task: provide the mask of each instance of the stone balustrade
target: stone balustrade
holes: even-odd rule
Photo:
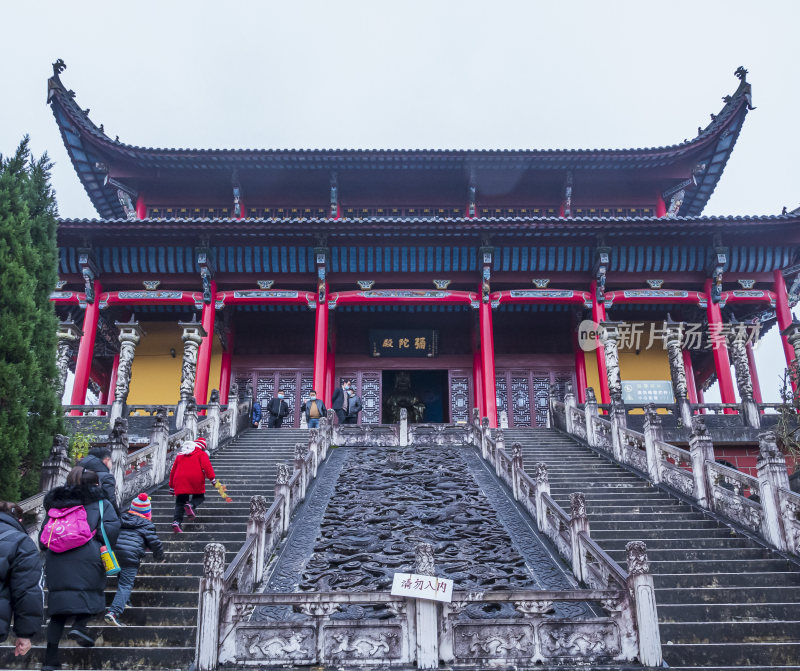
[[[791,491],[784,456],[777,447],[775,434],[769,430],[758,434],[760,456],[757,463],[758,477],[753,477],[717,463],[714,458],[713,442],[703,414],[692,416],[692,429],[689,436],[690,450],[683,449],[664,441],[661,426],[663,415],[658,413],[659,406],[652,404],[645,406],[644,432],[636,431],[621,423],[612,405],[602,406],[589,400],[582,409],[571,403],[569,393],[563,403],[551,396],[549,408],[551,425],[571,435],[612,459],[635,469],[655,484],[667,487],[707,510],[760,537],[763,541],[779,550],[800,555],[800,496]],[[705,404],[704,409],[722,410],[732,404]],[[605,407],[611,411],[609,420],[597,413]],[[594,393],[589,389],[586,398],[594,399]],[[776,404],[757,404],[772,407]]]

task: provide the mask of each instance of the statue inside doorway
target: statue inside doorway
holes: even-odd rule
[[[395,374],[394,388],[387,398],[384,404],[384,415],[389,423],[399,423],[401,409],[406,407],[408,414],[408,421],[412,423],[420,423],[424,420],[425,405],[413,392],[411,388],[411,377],[409,372],[400,371]]]

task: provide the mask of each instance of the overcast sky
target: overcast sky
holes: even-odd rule
[[[126,143],[158,147],[251,148],[561,148],[638,147],[677,143],[694,136],[722,106],[721,97],[736,90],[733,72],[739,64],[749,68],[755,105],[705,214],[773,214],[800,205],[800,134],[796,131],[799,105],[800,42],[796,35],[800,6],[796,1],[725,1],[611,2],[528,1],[278,2],[141,1],[123,4],[82,0],[78,2],[4,2],[0,7],[0,153],[9,154],[26,132],[36,154],[46,151],[55,162],[53,178],[62,217],[97,216],[71,165],[45,99],[52,61],[62,57],[68,66],[61,79],[97,124]],[[765,400],[777,400],[777,382],[783,363],[775,328],[759,347],[758,360]]]

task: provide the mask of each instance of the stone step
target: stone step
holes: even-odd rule
[[[137,607],[175,607],[188,608],[197,607],[199,582],[197,578],[183,578],[179,584],[175,576],[167,577],[167,583],[164,579],[150,576],[141,576],[137,578],[134,590],[131,594],[130,601],[131,605]],[[105,594],[107,607],[113,600],[115,591],[109,581]],[[181,584],[187,588],[182,591],[175,591]]]
[[[756,665],[763,665],[772,668],[776,665],[796,663],[800,656],[800,643],[796,642],[789,643],[785,642],[776,643],[768,642],[751,642],[747,643],[675,644],[661,645],[665,660],[669,660],[670,666],[685,664],[696,664],[698,660],[703,660],[707,666],[713,666],[717,668],[722,665],[738,664],[739,666]]]
[[[740,538],[735,532],[726,526],[717,528],[677,528],[673,530],[665,529],[641,529],[637,531],[637,540],[669,539],[678,537],[692,540],[687,542],[693,543],[697,540]],[[624,534],[616,530],[598,530],[592,525],[590,516],[591,537],[603,547],[610,541],[618,540],[623,541]]]
[[[672,644],[774,642],[800,642],[800,621],[736,622],[727,621],[723,622],[687,622],[678,624],[670,623],[660,623],[659,629],[663,640]]]
[[[724,549],[762,549],[747,538],[742,537],[710,538],[669,538],[657,537],[645,540],[649,557],[653,560],[655,551],[676,551],[680,553],[686,551]],[[624,552],[625,545],[629,541],[621,537],[614,539],[605,539],[601,541],[595,537],[595,541],[607,552]],[[644,540],[638,533],[635,540]]]
[[[659,621],[677,623],[688,623],[708,621],[769,621],[800,620],[800,603],[788,602],[789,603],[749,604],[738,603],[720,604],[657,604]]]
[[[692,520],[690,524],[682,524],[682,520],[665,520],[660,523],[654,520],[646,521],[636,519],[636,515],[627,520],[614,520],[594,519],[590,518],[590,526],[591,532],[603,530],[618,530],[622,531],[627,530],[641,529],[650,530],[672,530],[684,528],[705,529],[714,529],[725,528],[713,520],[708,519],[700,520]]]
[[[167,647],[172,648],[191,647],[195,646],[196,632],[196,626],[187,624],[150,626],[142,626],[127,622],[129,609],[126,609],[119,621],[126,625],[122,627],[106,624],[100,617],[89,621],[89,627],[92,635],[96,636],[95,647],[101,648],[121,646],[142,647]],[[58,647],[65,649],[74,645],[65,638]],[[41,627],[41,638],[43,641],[46,633],[46,624]]]
[[[784,586],[774,587],[736,586],[732,587],[714,586],[703,588],[670,588],[656,587],[656,601],[659,607],[663,604],[719,604],[740,602],[744,604],[789,602],[800,603],[800,589],[788,589]],[[797,634],[800,639],[800,629]]]
[[[753,560],[770,560],[773,555],[770,551],[764,548],[717,548],[697,549],[693,548],[675,549],[652,549],[648,547],[648,555],[651,565],[679,561],[684,562],[702,561],[707,562],[711,561],[718,562],[735,562]],[[619,563],[625,563],[625,550],[605,549],[609,555]],[[651,571],[657,571],[651,566]]]
[[[656,588],[699,588],[720,586],[721,587],[771,587],[777,585],[790,589],[800,585],[800,571],[775,572],[759,572],[738,573],[724,572],[685,574],[659,573],[653,576]],[[734,564],[727,567],[729,571],[736,568]]]
[[[131,670],[160,669],[173,669],[186,668],[191,662],[194,656],[194,646],[182,647],[172,647],[150,646],[146,647],[102,646],[88,649],[62,643],[59,650],[59,657],[64,669],[120,669]],[[3,669],[19,669],[30,668],[32,663],[41,663],[44,657],[44,645],[35,645],[25,658],[13,658],[13,652],[4,655],[6,648],[0,654],[0,663]]]

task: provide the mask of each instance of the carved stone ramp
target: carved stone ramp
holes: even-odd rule
[[[655,585],[664,660],[675,669],[800,669],[800,566],[692,507],[562,433],[546,429],[510,429],[505,431],[505,444],[521,443],[525,468],[531,473],[537,461],[547,463],[552,497],[560,505],[568,508],[570,492],[583,491],[586,496],[592,538],[617,562],[624,562],[624,544],[631,540],[645,540]]]
[[[453,578],[457,590],[537,589],[570,590],[578,585],[552,548],[472,448],[413,447],[337,448],[319,473],[312,492],[293,519],[290,534],[278,552],[278,558],[268,577],[267,591],[388,591],[394,572],[413,572],[415,547],[420,543],[432,543],[438,577]],[[589,607],[581,603],[556,603],[556,616],[576,617],[593,615]],[[254,622],[288,617],[285,610],[263,609],[253,617]],[[468,615],[484,618],[493,614],[490,607],[485,614],[475,612]]]
[[[183,534],[173,534],[171,526],[174,500],[165,486],[153,494],[153,518],[158,533],[165,545],[166,559],[161,563],[154,562],[150,553],[142,564],[131,598],[131,605],[120,618],[126,627],[109,626],[99,617],[90,622],[90,630],[99,636],[95,648],[81,649],[67,639],[62,640],[60,654],[64,669],[186,669],[194,660],[199,579],[202,573],[202,558],[205,545],[212,542],[223,542],[227,551],[226,561],[230,562],[244,542],[251,495],[260,494],[272,501],[278,463],[293,464],[295,442],[308,442],[308,431],[295,429],[251,430],[243,432],[230,444],[211,457],[218,480],[226,484],[233,503],[225,503],[213,488],[207,486],[206,499],[195,520],[185,520]],[[9,645],[0,646],[0,669],[37,668],[43,662],[44,628],[39,639],[34,641],[34,650],[24,658],[15,658]],[[109,605],[115,593],[116,580],[108,579],[106,598]]]

